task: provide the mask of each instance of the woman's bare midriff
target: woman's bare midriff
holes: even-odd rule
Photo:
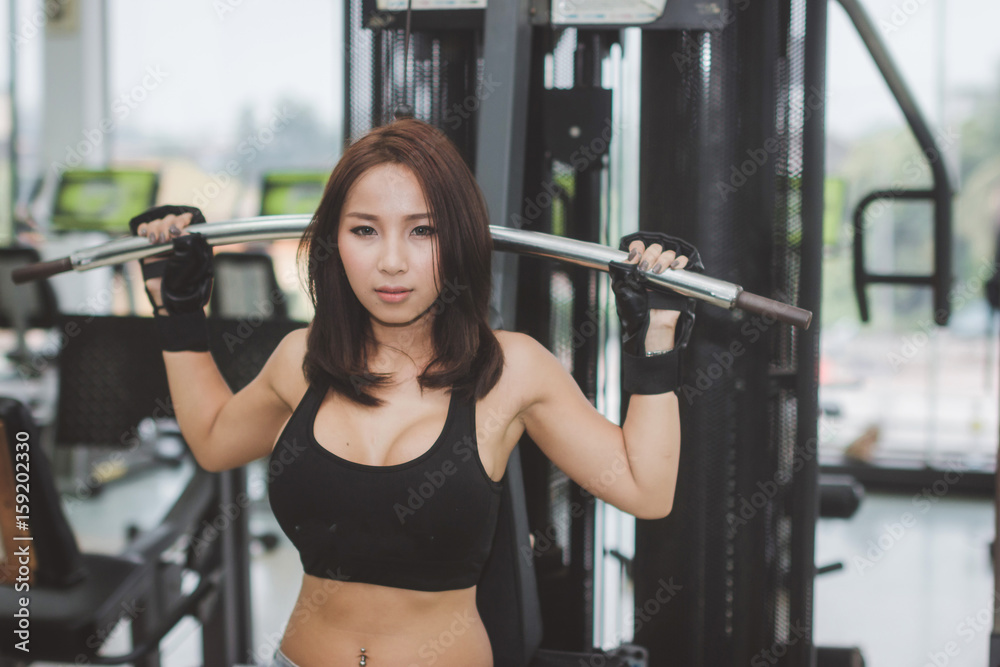
[[[281,650],[291,661],[302,667],[325,667],[329,665],[359,665],[363,647],[368,667],[493,667],[491,643],[476,607],[476,588],[436,592],[415,591],[355,582],[337,581],[304,574],[302,587],[281,642]]]

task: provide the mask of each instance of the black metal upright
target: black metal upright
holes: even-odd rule
[[[237,665],[254,658],[251,609],[249,547],[249,519],[246,512],[238,510],[232,518],[224,514],[223,508],[241,508],[239,501],[246,488],[246,473],[244,468],[236,468],[218,474],[214,480],[214,490],[219,511],[206,518],[206,525],[226,525],[226,530],[219,532],[218,545],[212,552],[212,566],[224,573],[219,582],[219,592],[206,617],[202,619],[204,664]]]
[[[531,145],[525,160],[531,180],[526,182],[523,227],[592,242],[601,239],[601,219],[607,196],[601,189],[608,143],[600,137],[611,117],[611,92],[600,85],[601,66],[618,31],[578,30],[555,35],[536,50],[537,73],[531,91],[537,115],[532,115],[537,142]],[[599,557],[595,542],[595,499],[550,462],[526,436],[521,446],[537,485],[528,500],[533,506],[532,527],[536,537],[537,569],[546,631],[543,646],[549,649],[578,650],[594,646],[594,569]],[[538,309],[519,319],[518,328],[544,342],[567,367],[588,399],[596,403],[601,340],[596,334],[605,315],[599,302],[598,273],[591,269],[561,266],[553,262],[522,259],[518,278],[525,300],[518,303],[522,313],[532,303]],[[566,89],[542,86],[540,74],[544,56],[565,39],[572,48],[572,59],[553,66],[574,83]]]
[[[662,521],[638,521],[635,566],[636,642],[649,648],[651,664],[717,665],[752,664],[812,665],[813,539],[816,513],[817,317],[810,331],[802,332],[768,319],[702,307],[699,313],[680,393],[683,435],[680,476],[673,514]],[[734,3],[726,19],[702,30],[643,32],[640,217],[642,228],[666,231],[692,240],[700,249],[709,273],[759,293],[818,312],[823,170],[825,0],[780,0],[771,2]],[[668,603],[660,603],[664,586],[680,587]]]
[[[812,527],[819,513],[818,405],[819,346],[822,294],[822,227],[824,214],[826,125],[825,120],[828,3],[812,0],[805,3],[804,57],[804,89],[808,100],[819,100],[821,105],[803,118],[802,237],[799,294],[799,301],[814,313],[815,328],[797,337],[797,375],[796,398],[798,402],[797,450],[802,456],[801,482],[789,500],[792,504],[793,524],[802,527],[792,543],[790,581],[797,591],[794,602],[810,633],[808,638],[811,654],[801,651],[800,656],[810,664],[816,663],[816,646],[810,641],[813,618],[813,579],[815,575],[815,531]]]

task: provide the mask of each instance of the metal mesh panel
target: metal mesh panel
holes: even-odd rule
[[[347,72],[345,90],[347,101],[347,112],[345,116],[345,142],[352,143],[362,136],[375,125],[372,120],[372,86],[378,84],[375,78],[373,52],[373,31],[362,27],[362,9],[361,2],[350,1],[346,3],[346,23],[345,35],[347,42]]]
[[[483,99],[484,65],[473,31],[460,29],[435,31],[411,28],[409,63],[404,63],[405,17],[381,14],[365,19],[361,0],[350,0],[346,5],[348,54],[345,93],[346,105],[344,137],[351,144],[373,128],[391,122],[396,104],[403,102],[405,80],[407,101],[413,105],[415,116],[438,127],[454,141],[469,165],[474,164],[475,112]]]
[[[60,382],[57,439],[59,445],[75,445],[80,444],[129,448],[137,445],[137,426],[141,420],[155,414],[160,417],[173,417],[165,371],[159,351],[148,343],[156,335],[152,319],[135,317],[122,318],[63,315],[58,318],[59,330],[78,333],[69,337],[60,352]]]
[[[233,392],[237,392],[252,381],[259,373],[276,347],[287,334],[297,329],[305,327],[305,323],[292,320],[260,320],[252,316],[237,319],[209,318],[209,327],[212,355],[223,377]]]
[[[553,534],[552,539],[561,551],[561,563],[564,567],[569,564],[571,556],[570,546],[571,500],[571,481],[568,476],[555,466],[550,466],[548,470],[549,490],[549,519]]]
[[[548,87],[553,88],[568,89],[573,87],[575,75],[575,56],[577,44],[577,29],[569,28],[563,31],[555,45],[551,56],[552,70],[551,82]]]
[[[799,248],[802,237],[802,206],[803,128],[807,92],[804,86],[804,47],[805,31],[804,1],[790,2],[791,19],[787,36],[787,56],[776,61],[776,76],[777,100],[775,123],[779,149],[775,159],[777,189],[775,205],[773,272],[774,297],[789,303],[798,303],[799,270],[801,259]],[[778,324],[775,338],[774,363],[779,371],[795,373],[796,347],[796,330],[791,326]]]
[[[782,36],[786,45],[785,55],[777,60],[775,126],[779,133],[781,150],[777,157],[772,276],[773,296],[785,302],[800,303],[799,291],[802,256],[803,222],[802,194],[804,159],[804,127],[807,113],[820,112],[806,107],[811,94],[805,86],[805,0],[792,0],[788,5],[787,33]],[[774,464],[775,480],[788,482],[779,485],[775,502],[778,513],[773,530],[777,560],[774,564],[773,641],[777,644],[800,645],[792,650],[801,661],[808,656],[809,641],[801,641],[793,632],[794,627],[812,627],[812,587],[802,585],[795,570],[796,557],[812,558],[812,554],[795,553],[799,531],[815,530],[810,518],[802,516],[797,497],[810,482],[802,479],[794,464],[799,446],[804,439],[800,434],[799,398],[793,390],[781,390],[774,400],[777,419],[773,420],[770,440],[777,448]],[[772,368],[780,377],[812,372],[812,367],[799,369],[798,329],[776,323],[771,362]]]
[[[796,619],[792,619],[791,599],[789,587],[793,585],[790,579],[792,532],[798,529],[791,521],[789,485],[781,482],[794,479],[791,466],[794,454],[797,425],[796,398],[793,392],[781,390],[771,406],[771,418],[769,422],[771,440],[776,446],[776,472],[767,481],[767,490],[773,489],[776,499],[771,520],[763,527],[766,532],[766,552],[765,562],[769,563],[768,576],[770,581],[767,604],[773,629],[772,641],[782,643],[789,641],[791,623]],[[777,472],[783,469],[788,471],[788,476],[779,476]]]
[[[786,498],[786,512],[798,533],[793,540],[789,552],[792,598],[790,622],[809,629],[808,636],[788,640],[800,639],[800,643],[793,656],[801,663],[814,658],[811,630],[813,623],[814,536],[815,532],[818,465],[808,448],[815,439],[818,417],[817,399],[818,387],[818,331],[814,328],[805,347],[809,354],[801,353],[802,336],[799,329],[785,328],[790,360],[796,360],[794,371],[800,380],[799,389],[791,399],[795,415],[789,417],[794,440],[792,458],[812,461],[800,468],[794,489]],[[807,40],[817,40],[826,30],[826,25],[806,25],[807,0],[791,0],[788,41],[792,80],[800,89],[800,100],[806,104],[802,111],[802,124],[794,134],[790,163],[797,167],[794,178],[800,183],[806,180],[806,169],[816,170],[808,176],[822,188],[823,163],[807,165],[806,146],[808,132],[804,129],[810,114],[824,114],[825,90],[819,93],[820,108],[814,108],[811,102],[816,91],[806,73],[807,53]],[[789,292],[787,302],[804,303],[818,312],[819,303],[810,303],[814,297],[801,293],[799,287],[805,283],[801,275],[803,262],[820,264],[822,245],[816,243],[817,253],[805,244],[806,224],[801,189],[795,218],[789,220],[789,234],[801,242],[799,247],[789,249],[789,255],[794,257],[794,266],[779,284],[786,286]],[[813,237],[821,234],[822,218],[820,214],[810,221]],[[797,465],[793,459],[792,469]]]
[[[572,338],[573,324],[572,320],[574,291],[573,285],[564,271],[554,271],[551,276],[550,292],[551,300],[550,338],[553,353],[567,371],[573,373],[573,353],[574,347]]]

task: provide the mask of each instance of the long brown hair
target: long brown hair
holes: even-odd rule
[[[355,295],[344,270],[337,241],[342,208],[352,185],[372,167],[388,163],[409,167],[421,185],[436,229],[441,290],[430,310],[434,315],[432,334],[435,356],[417,379],[421,389],[451,387],[466,399],[479,399],[490,391],[500,378],[504,360],[502,350],[488,323],[492,245],[487,207],[477,182],[453,143],[442,131],[418,119],[400,119],[371,131],[348,148],[332,172],[319,205],[298,246],[299,257],[308,256],[308,293],[316,313],[308,334],[303,370],[308,382],[328,382],[333,389],[353,401],[366,406],[381,406],[385,402],[365,390],[390,383],[391,374],[369,372],[369,344],[374,341],[369,314]]]

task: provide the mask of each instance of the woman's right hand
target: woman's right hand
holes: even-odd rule
[[[209,352],[209,331],[204,308],[210,301],[214,274],[212,247],[204,235],[186,231],[191,224],[201,224],[207,222],[199,209],[188,206],[164,205],[151,208],[129,220],[129,228],[133,236],[144,236],[152,243],[164,245],[161,258],[140,258],[144,288],[154,308],[154,320],[163,352]]]
[[[191,224],[193,213],[189,212],[179,215],[170,215],[145,223],[140,224],[137,230],[138,236],[146,236],[151,243],[163,243],[175,237],[187,234],[186,228]],[[159,307],[163,305],[160,289],[162,277],[155,277],[144,281],[155,306]],[[167,257],[155,257],[144,260],[147,266],[167,261]]]
[[[151,243],[165,243],[176,237],[188,234],[186,229],[189,225],[206,222],[198,208],[166,205],[152,208],[133,218],[129,223],[132,234],[147,237]],[[146,291],[155,309],[158,310],[163,307],[161,291],[162,276],[164,268],[163,264],[170,255],[140,259]]]

